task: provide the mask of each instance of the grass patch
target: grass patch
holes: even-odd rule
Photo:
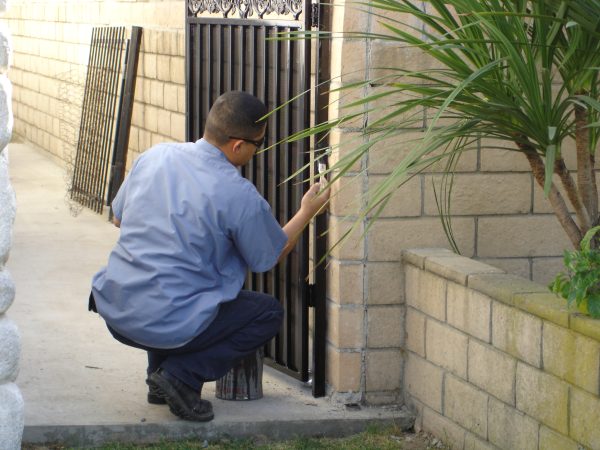
[[[98,448],[102,450],[198,450],[202,449],[217,450],[326,450],[389,450],[394,449],[413,450],[444,449],[448,448],[438,440],[424,433],[406,433],[394,426],[386,427],[370,426],[363,433],[341,438],[314,438],[300,437],[295,439],[283,441],[271,441],[264,437],[259,437],[244,439],[223,439],[212,441],[199,440],[171,441],[154,444],[139,445],[129,444],[108,444]],[[54,446],[32,446],[24,445],[22,450],[74,450],[74,447]]]

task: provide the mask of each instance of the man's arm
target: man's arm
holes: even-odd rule
[[[282,261],[290,252],[294,247],[303,230],[308,224],[312,217],[325,211],[326,209],[326,204],[329,199],[330,193],[330,188],[326,189],[319,193],[321,187],[321,183],[316,183],[306,192],[302,199],[300,208],[296,214],[283,226],[283,232],[287,235],[288,240],[278,259],[278,263]]]

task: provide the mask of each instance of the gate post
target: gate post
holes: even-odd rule
[[[14,383],[18,372],[20,352],[20,338],[16,325],[6,316],[6,312],[13,302],[15,294],[15,287],[10,275],[5,268],[12,242],[12,228],[16,210],[14,192],[10,184],[8,174],[8,157],[7,146],[11,138],[13,121],[11,102],[12,86],[6,74],[9,67],[12,50],[8,29],[3,23],[0,27],[0,448],[8,450],[15,450],[20,449],[24,424],[24,403],[19,390]],[[0,0],[0,12],[5,12],[7,7],[7,0]]]

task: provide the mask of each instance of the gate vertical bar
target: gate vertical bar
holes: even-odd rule
[[[319,264],[315,268],[313,294],[314,316],[313,343],[313,382],[312,389],[314,397],[320,397],[326,395],[326,338],[327,322],[326,299],[326,262],[321,260],[327,253],[328,244],[326,232],[328,228],[328,221],[327,212],[315,218],[315,262]],[[328,119],[327,114],[328,97],[330,73],[330,39],[319,40],[314,46],[318,46],[318,54],[313,58],[316,75],[316,92],[314,108],[316,116],[316,123],[323,123]],[[314,0],[317,6],[318,18],[312,21],[318,30],[323,27],[327,30],[331,30],[331,8],[327,5],[321,4],[319,0]],[[324,142],[327,147],[328,136],[320,134],[315,137],[317,142]]]
[[[126,161],[130,135],[130,130],[135,93],[136,79],[139,60],[139,52],[141,44],[142,32],[142,27],[132,27],[131,35],[127,49],[125,72],[122,82],[122,96],[119,105],[117,116],[117,125],[116,136],[113,148],[113,153],[111,169],[111,179],[107,196],[107,205],[110,205],[116,194],[124,179]],[[112,220],[112,208],[109,215]]]

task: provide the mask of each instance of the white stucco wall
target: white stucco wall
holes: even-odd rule
[[[20,337],[17,327],[8,317],[7,312],[15,297],[15,287],[10,275],[5,266],[8,259],[12,240],[12,229],[16,209],[15,196],[9,180],[9,163],[7,146],[10,140],[13,126],[13,117],[11,105],[12,89],[7,73],[10,64],[12,47],[9,32],[6,24],[0,22],[0,448],[4,450],[18,450],[21,446],[21,441],[24,424],[24,404],[20,391],[14,383],[18,374],[20,351]],[[7,8],[7,0],[0,0],[0,12],[5,12]]]

